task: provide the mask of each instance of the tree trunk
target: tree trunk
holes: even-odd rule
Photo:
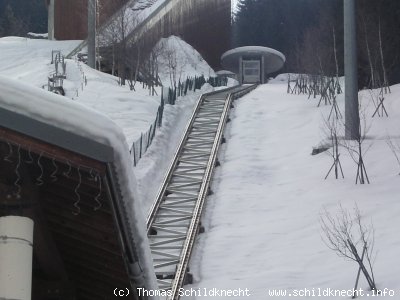
[[[387,74],[384,59],[383,48],[382,44],[381,27],[381,19],[379,15],[378,29],[379,39],[380,56],[381,60],[381,65],[384,79],[383,82],[383,86],[385,90],[385,93],[387,93],[387,91],[391,92],[390,89],[387,77]]]

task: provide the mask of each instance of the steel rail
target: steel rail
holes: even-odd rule
[[[179,144],[172,162],[150,211],[147,220],[148,235],[153,256],[154,266],[158,280],[159,288],[165,290],[170,290],[168,300],[175,300],[180,298],[179,292],[185,283],[188,266],[196,236],[200,228],[200,220],[216,162],[219,148],[231,105],[233,100],[240,97],[254,89],[256,85],[249,86],[238,86],[202,95],[199,99],[186,128],[185,132]]]

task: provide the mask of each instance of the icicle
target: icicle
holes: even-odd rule
[[[97,204],[97,205],[94,209],[95,211],[99,210],[102,206],[102,202],[101,204],[100,199],[102,191],[102,183],[101,176],[98,174],[97,174],[95,179],[96,183],[98,180],[99,184],[99,192],[95,198],[94,198]]]
[[[20,166],[21,160],[20,145],[18,145],[17,152],[17,163],[15,171],[15,173],[17,176],[17,178],[14,183],[14,186],[17,188],[16,197],[18,200],[21,196],[21,186],[20,181],[21,177],[18,170]]]
[[[40,162],[41,158],[42,158],[43,152],[41,152],[39,157],[38,160],[38,165],[41,171],[41,172],[40,176],[36,179],[36,185],[40,186],[44,184],[44,182],[42,178],[44,173],[43,167]]]
[[[91,168],[89,172],[89,173],[91,177],[88,179],[91,181],[95,181],[95,183],[97,179],[96,178],[97,174],[95,174],[93,169]]]
[[[72,213],[75,215],[79,215],[81,211],[81,209],[79,205],[79,203],[81,199],[80,194],[78,192],[79,187],[80,189],[82,177],[80,171],[80,167],[78,167],[78,174],[79,180],[77,185],[74,191],[77,197],[77,199],[74,204],[74,206],[76,209],[76,211]]]
[[[70,162],[67,160],[66,162],[68,166],[68,168],[67,172],[63,172],[63,175],[68,178],[70,177],[71,170],[72,168]]]
[[[32,157],[31,150],[29,146],[28,151],[28,156],[29,160],[24,161],[28,164],[32,164],[34,161]]]
[[[5,161],[12,163],[12,160],[10,159],[13,153],[12,146],[9,142],[7,142],[9,149],[9,154],[4,158],[4,162]]]
[[[55,161],[55,158],[53,158],[52,161],[52,163],[55,168],[55,169],[50,176],[52,180],[52,182],[58,181],[56,180],[58,179],[56,175],[58,171],[58,167]]]

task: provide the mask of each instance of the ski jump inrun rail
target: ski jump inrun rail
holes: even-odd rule
[[[160,290],[170,290],[168,300],[179,299],[179,291],[188,280],[187,270],[195,239],[200,229],[200,220],[205,200],[209,190],[214,168],[217,162],[218,149],[222,141],[224,128],[227,122],[229,112],[233,101],[254,89],[257,85],[243,85],[205,94],[201,96],[193,113],[178,147],[177,151],[148,216],[147,223],[148,236],[153,257],[153,261],[158,283]]]

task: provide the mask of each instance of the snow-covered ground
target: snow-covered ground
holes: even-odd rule
[[[66,94],[66,101],[77,101],[106,115],[122,128],[126,136],[128,145],[130,145],[140,137],[141,132],[147,131],[150,123],[154,121],[160,100],[160,96],[150,96],[147,90],[142,88],[140,84],[136,84],[136,92],[131,92],[128,86],[123,87],[119,86],[117,78],[94,70],[79,62],[72,60],[66,60],[67,79],[63,81]],[[40,88],[47,84],[47,77],[54,73],[55,67],[51,63],[51,50],[60,50],[64,54],[68,54],[80,41],[54,41],[30,39],[17,37],[0,38],[0,74]],[[87,79],[87,85],[84,84],[84,75]]]
[[[118,85],[118,81],[116,77],[91,69],[84,64],[73,60],[67,60],[67,77],[64,81],[64,88],[66,92],[66,97],[84,104],[106,115],[122,128],[126,136],[128,145],[130,145],[139,138],[142,132],[146,132],[155,118],[160,101],[161,88],[157,88],[158,95],[150,97],[147,89],[143,89],[139,82],[135,87],[136,91],[132,92],[128,86],[122,87]],[[30,39],[17,37],[0,38],[0,74],[12,79],[20,80],[24,83],[38,87],[42,87],[47,84],[47,78],[56,70],[51,63],[51,50],[60,50],[64,55],[68,53],[78,45],[80,41],[54,41]],[[177,74],[181,79],[185,79],[189,76],[215,76],[214,72],[195,49],[177,37],[162,39],[161,43],[172,54],[172,58],[178,71]],[[160,76],[166,86],[170,85],[170,70],[167,66],[165,55],[160,55]],[[87,77],[87,85],[84,84],[84,77]]]
[[[364,158],[371,185],[355,185],[356,167],[345,150],[341,148],[341,158],[345,179],[324,178],[332,163],[331,157],[325,153],[311,157],[312,148],[326,142],[323,119],[331,111],[329,106],[316,107],[316,100],[309,100],[304,96],[286,94],[286,81],[274,80],[236,102],[226,134],[227,140],[220,155],[221,167],[217,168],[213,184],[214,194],[209,198],[203,222],[206,232],[200,236],[191,265],[196,283],[186,288],[248,289],[252,299],[292,299],[288,296],[276,297],[268,295],[269,289],[282,289],[288,292],[304,289],[352,289],[358,269],[357,265],[336,256],[321,240],[320,215],[325,208],[332,213],[336,212],[340,204],[352,210],[356,202],[366,223],[373,222],[375,230],[375,246],[377,253],[374,270],[378,288],[395,290],[395,297],[380,297],[384,299],[400,299],[399,264],[400,240],[397,230],[400,211],[399,194],[400,167],[386,143],[388,136],[400,145],[400,86],[394,86],[385,101],[390,118],[371,118],[374,108],[368,91],[361,92],[360,97],[370,128],[365,145],[372,145]],[[122,129],[128,145],[147,129],[155,117],[159,97],[149,97],[147,90],[130,91],[128,87],[119,87],[115,77],[92,70],[72,60],[67,60],[66,101],[76,101],[98,111],[112,120]],[[164,125],[158,132],[152,145],[134,170],[145,213],[153,200],[176,148],[179,139],[199,94],[179,100],[174,107],[166,106]],[[64,53],[71,51],[80,41],[58,42],[9,37],[0,39],[0,75],[40,88],[47,83],[47,78],[55,69],[50,63],[51,49],[60,49]],[[343,112],[343,94],[337,99]],[[366,290],[367,285],[363,277],[359,286]],[[83,76],[87,77],[88,83],[82,90]],[[333,300],[341,297],[314,297]]]
[[[146,132],[154,121],[160,101],[160,88],[157,89],[159,95],[149,96],[148,90],[142,88],[140,82],[136,86],[136,91],[131,91],[128,86],[122,87],[118,85],[118,79],[113,76],[93,70],[85,65],[74,60],[67,60],[67,77],[64,81],[64,86],[66,93],[65,101],[76,101],[108,117],[122,129],[129,147],[139,138],[142,132]],[[54,67],[51,63],[51,50],[60,50],[65,55],[78,45],[80,41],[54,41],[31,39],[16,37],[0,38],[0,75],[40,88],[47,84],[47,79],[54,71]],[[155,190],[161,182],[167,167],[176,147],[176,142],[179,138],[196,101],[202,91],[197,91],[177,101],[177,105],[173,106],[167,105],[164,114],[163,126],[157,136],[161,135],[160,140],[165,139],[164,131],[171,132],[170,142],[161,144],[157,139],[154,146],[148,151],[161,155],[155,160],[148,161],[144,156],[142,163],[135,169],[135,173],[141,187],[139,191],[143,202],[143,212],[146,213],[154,198]],[[175,37],[163,41],[174,41],[168,43],[176,56],[177,65],[186,76],[201,76],[208,65],[191,46]],[[153,184],[150,188],[146,183],[147,178],[153,178]],[[211,87],[204,87],[203,91],[209,91]],[[164,77],[170,76],[165,73],[159,73]],[[213,74],[213,70],[209,68],[207,72]],[[154,171],[145,172],[155,166]],[[196,71],[194,66],[199,66]],[[87,80],[86,86],[84,76]]]
[[[366,110],[366,122],[370,127],[365,145],[372,145],[365,157],[366,168],[371,181],[370,185],[355,185],[356,166],[344,149],[340,149],[345,179],[324,178],[332,163],[332,158],[325,153],[311,156],[312,148],[326,142],[323,119],[330,113],[330,106],[316,107],[318,100],[307,100],[306,96],[290,95],[286,94],[287,83],[277,80],[261,86],[235,103],[235,108],[231,115],[232,122],[226,134],[227,142],[220,156],[221,165],[214,177],[213,188],[214,194],[209,198],[203,224],[206,230],[200,237],[191,267],[196,282],[187,288],[199,289],[204,294],[204,289],[248,289],[251,299],[292,299],[296,291],[314,290],[317,296],[304,298],[339,299],[343,297],[318,296],[318,289],[348,290],[354,287],[358,268],[357,264],[339,257],[322,242],[323,233],[320,224],[320,217],[325,209],[335,215],[341,205],[351,211],[357,203],[366,225],[372,222],[375,229],[375,248],[377,255],[374,266],[377,288],[394,290],[395,296],[382,296],[383,299],[400,299],[400,259],[400,237],[398,233],[400,209],[399,195],[400,169],[395,158],[386,143],[388,136],[400,144],[400,85],[392,86],[392,94],[387,96],[385,102],[390,118],[370,118],[375,108],[367,91],[360,93],[360,101]],[[279,297],[268,294],[272,289],[287,291],[287,295]],[[358,285],[365,290],[369,288],[363,277]],[[337,99],[343,112],[343,94]],[[199,299],[203,297],[188,297],[185,299]],[[229,297],[214,297],[222,300]],[[365,296],[359,299],[369,299]]]

